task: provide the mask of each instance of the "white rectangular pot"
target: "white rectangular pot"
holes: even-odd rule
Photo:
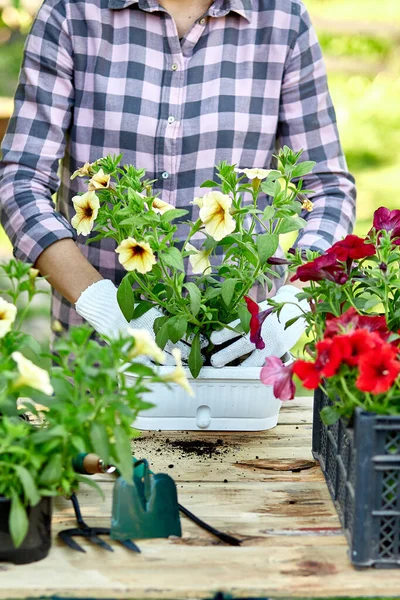
[[[263,385],[260,380],[261,367],[227,367],[221,368],[203,367],[198,378],[194,379],[187,369],[187,377],[194,392],[194,397],[189,396],[185,390],[173,383],[168,390],[165,384],[154,384],[150,393],[145,395],[144,399],[154,404],[154,408],[141,412],[133,426],[141,430],[185,430],[222,431],[258,431],[270,429],[277,425],[281,401],[275,398],[272,387]],[[171,372],[175,367],[160,367],[160,374]]]

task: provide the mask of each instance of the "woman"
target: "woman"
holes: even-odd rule
[[[192,199],[200,194],[199,183],[213,177],[215,163],[223,160],[241,167],[269,168],[276,145],[287,145],[297,150],[304,148],[304,159],[318,163],[304,185],[313,191],[314,210],[306,216],[307,224],[296,245],[322,251],[351,231],[355,212],[355,189],[341,149],[319,44],[301,0],[116,0],[45,0],[28,38],[13,114],[3,145],[3,158],[0,168],[0,194],[2,222],[19,258],[32,262],[53,285],[53,316],[66,327],[85,318],[101,333],[109,333],[127,325],[116,303],[116,286],[124,275],[110,240],[85,246],[85,239],[77,238],[70,222],[74,214],[71,198],[85,188],[81,178],[70,179],[70,174],[84,164],[110,153],[124,155],[124,162],[146,169],[146,177],[155,180],[154,188],[165,202],[193,211]],[[255,365],[277,351],[274,340],[283,336],[285,320],[294,316],[289,304],[286,318],[276,322],[263,356],[254,353]],[[152,310],[132,325],[151,329],[157,313]],[[221,366],[233,358],[230,352],[216,355],[213,365]],[[296,302],[294,286],[283,286],[284,299]],[[236,357],[247,348],[236,341]],[[284,350],[297,341],[288,335]],[[60,187],[56,171],[62,158]],[[58,189],[57,211],[51,197]]]

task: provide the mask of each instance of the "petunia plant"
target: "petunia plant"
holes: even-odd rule
[[[185,338],[191,341],[189,368],[196,378],[204,361],[201,340],[210,338],[211,333],[236,319],[240,319],[240,331],[248,333],[250,320],[245,298],[256,283],[266,290],[271,289],[278,259],[273,258],[278,249],[280,235],[301,229],[304,225],[304,212],[312,210],[312,204],[305,196],[309,190],[303,189],[303,178],[315,165],[311,162],[301,162],[301,154],[284,147],[276,158],[277,169],[239,169],[222,161],[216,168],[216,181],[204,181],[205,195],[192,199],[193,210],[177,209],[154,194],[151,181],[145,179],[145,171],[130,165],[120,166],[122,156],[102,158],[92,164],[86,164],[71,176],[88,177],[88,191],[73,198],[76,214],[71,222],[78,233],[89,237],[88,243],[108,237],[115,239],[119,262],[128,271],[118,290],[118,302],[127,321],[140,317],[154,306],[163,312],[154,325],[157,343],[163,349],[169,340],[173,343]]]
[[[297,376],[307,389],[323,388],[334,405],[324,409],[323,418],[331,424],[341,416],[351,417],[356,405],[377,413],[390,414],[400,414],[400,311],[399,307],[400,291],[399,277],[400,267],[400,211],[381,207],[375,212],[371,229],[365,239],[352,234],[335,244],[322,256],[316,256],[310,252],[304,257],[298,252],[292,262],[298,267],[293,279],[303,281],[306,285],[299,296],[307,299],[311,309],[305,316],[311,341],[306,344],[307,358],[295,361],[291,366],[284,366],[277,356],[268,358],[260,376],[265,384],[274,386],[275,393],[282,399],[292,399],[295,391],[293,375]],[[274,309],[278,311],[282,308],[276,304]]]
[[[0,298],[0,497],[11,501],[9,528],[15,547],[19,546],[25,538],[29,523],[29,507],[37,505],[42,497],[62,495],[69,496],[84,482],[91,482],[74,471],[74,458],[80,453],[96,453],[107,464],[114,464],[126,480],[130,481],[132,476],[131,429],[138,412],[151,406],[145,399],[151,383],[176,383],[192,393],[182,366],[178,349],[173,350],[177,365],[166,374],[158,375],[152,367],[142,363],[144,358],[150,358],[157,363],[164,363],[164,354],[147,331],[129,329],[123,337],[107,339],[107,344],[101,344],[92,337],[93,330],[88,326],[73,328],[58,339],[50,356],[52,364],[47,370],[39,367],[26,356],[39,354],[40,349],[32,337],[20,330],[31,301],[38,292],[37,285],[38,271],[13,259],[11,262],[0,266],[7,283],[4,292],[8,299]],[[28,295],[25,307],[21,306],[22,295]],[[121,356],[126,358],[126,364],[121,364]],[[29,421],[29,415],[35,418],[36,423]],[[133,373],[136,378],[127,377]]]

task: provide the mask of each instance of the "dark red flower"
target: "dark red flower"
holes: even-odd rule
[[[253,301],[250,297],[245,296],[244,298],[246,302],[248,311],[251,315],[250,326],[250,341],[255,344],[256,348],[260,350],[265,349],[265,344],[262,338],[261,333],[262,326],[266,318],[272,313],[273,309],[272,307],[266,310],[260,312],[260,309],[257,303]]]
[[[365,315],[360,315],[355,308],[351,307],[339,317],[335,317],[331,316],[327,319],[324,337],[329,338],[335,336],[335,335],[353,331],[357,329],[365,329],[371,332],[376,332],[382,339],[386,340],[390,334],[386,322],[385,316]]]
[[[293,376],[292,365],[286,365],[277,357],[267,357],[264,366],[261,371],[260,380],[266,385],[273,385],[273,390],[275,397],[283,401],[294,399],[295,389],[295,385],[292,378]]]
[[[399,238],[400,234],[400,210],[390,210],[385,207],[380,207],[375,211],[373,219],[373,227],[370,231],[368,235],[374,230],[377,232],[382,231],[386,231],[391,232],[391,239],[395,240],[395,244],[400,244],[400,240],[395,238]]]
[[[393,347],[388,344],[380,348],[379,352],[373,351],[365,353],[360,357],[359,364],[359,375],[356,381],[356,386],[360,391],[367,392],[374,394],[381,394],[387,392],[400,374],[400,363],[396,358]]]
[[[291,281],[299,280],[304,282],[311,281],[329,280],[342,285],[347,282],[348,276],[345,272],[344,265],[339,262],[333,254],[325,254],[318,257],[312,261],[298,267],[295,275],[291,279]]]
[[[339,241],[327,250],[326,254],[335,256],[337,260],[345,262],[368,257],[374,255],[376,252],[375,246],[364,239],[352,234],[348,234],[343,240]]]
[[[318,388],[322,378],[321,371],[321,365],[316,362],[305,361],[300,359],[296,361],[292,366],[292,370],[295,375],[300,379],[304,387],[308,389],[314,389]]]

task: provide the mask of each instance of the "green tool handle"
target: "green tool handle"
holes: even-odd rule
[[[208,524],[192,513],[182,505],[178,503],[179,511],[192,521],[197,525],[213,535],[222,541],[230,545],[235,546],[241,546],[241,541],[234,537],[228,534],[221,532]],[[153,473],[148,466],[147,460],[143,459],[139,460],[133,457],[133,462],[134,468],[140,464],[144,464],[148,474],[153,474]]]

